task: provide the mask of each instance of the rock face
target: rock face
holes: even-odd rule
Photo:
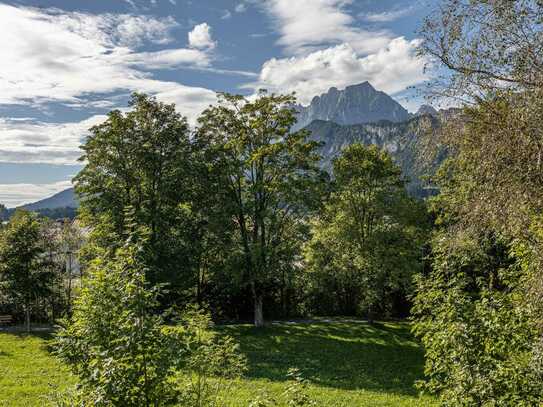
[[[421,149],[421,136],[423,132],[435,129],[439,126],[439,119],[429,114],[418,116],[400,123],[385,122],[347,125],[340,125],[334,122],[317,120],[305,128],[311,132],[311,139],[324,143],[320,151],[323,157],[322,166],[327,169],[331,169],[333,159],[341,153],[342,149],[351,144],[359,142],[365,145],[376,145],[380,148],[388,151],[396,163],[401,167],[404,177],[408,180],[407,190],[413,196],[423,198],[436,193],[435,189],[422,179],[427,172],[433,172],[439,163],[437,162],[424,169],[418,156]]]
[[[410,116],[406,109],[384,92],[378,91],[368,82],[346,87],[343,91],[333,87],[325,94],[314,97],[309,107],[298,106],[298,122],[295,130],[305,127],[316,120],[321,120],[330,121],[342,125],[347,125],[365,123],[374,123],[385,120],[392,122],[400,122],[408,120]]]

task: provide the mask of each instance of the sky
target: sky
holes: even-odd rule
[[[387,92],[411,111],[415,111],[422,102],[416,91],[429,77],[424,60],[416,57],[417,31],[422,19],[439,0],[47,0],[0,1],[0,178],[0,203],[13,207],[38,200],[70,187],[72,178],[84,163],[78,162],[80,147],[90,127],[104,121],[109,110],[126,108],[131,92],[138,91],[155,95],[159,100],[176,104],[178,110],[193,124],[202,110],[216,101],[216,92],[225,91],[249,96],[262,88],[275,92],[295,92],[300,102],[306,104],[333,86],[341,89],[367,80],[377,89]]]

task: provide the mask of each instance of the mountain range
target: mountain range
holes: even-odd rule
[[[411,114],[400,104],[386,93],[376,90],[368,81],[357,85],[349,86],[342,90],[332,87],[324,94],[314,97],[308,106],[297,105],[298,121],[293,130],[307,128],[311,133],[311,138],[325,143],[320,152],[323,157],[322,167],[330,169],[333,158],[340,154],[344,147],[355,142],[360,142],[367,145],[374,144],[387,150],[402,169],[404,174],[409,181],[408,190],[414,196],[423,197],[433,193],[433,189],[422,180],[423,172],[417,164],[417,156],[420,149],[420,132],[437,128],[443,120],[449,119],[454,112],[454,108],[439,112],[429,105],[423,105],[416,114]],[[72,187],[45,199],[22,207],[28,210],[39,210],[72,207],[77,208],[79,204]]]

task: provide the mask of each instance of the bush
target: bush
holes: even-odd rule
[[[197,308],[189,308],[181,317],[180,326],[177,330],[182,348],[178,367],[183,373],[181,381],[181,405],[189,407],[203,407],[220,405],[221,400],[231,381],[241,376],[246,371],[246,360],[239,352],[239,347],[230,336],[221,337],[212,329],[213,325],[209,314]]]
[[[71,368],[80,380],[79,397],[97,406],[164,406],[176,404],[179,395],[173,383],[178,350],[180,346],[177,336],[167,334],[163,328],[162,318],[154,314],[159,288],[148,286],[145,276],[145,268],[141,260],[141,246],[129,242],[117,252],[113,259],[97,259],[92,265],[80,297],[76,300],[72,318],[62,321],[62,327],[56,336],[56,352]]]

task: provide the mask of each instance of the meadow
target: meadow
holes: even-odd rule
[[[419,396],[414,384],[423,376],[423,353],[421,347],[412,337],[407,323],[389,322],[370,325],[364,322],[347,321],[298,323],[278,323],[257,329],[250,325],[236,325],[222,326],[217,329],[236,338],[248,360],[249,369],[244,378],[234,383],[227,393],[228,406],[246,406],[259,394],[266,393],[273,398],[279,399],[285,388],[288,368],[297,367],[309,382],[308,392],[319,406],[435,406],[435,399]],[[76,381],[69,371],[50,352],[49,345],[53,335],[49,333],[27,334],[0,332],[0,406],[50,406],[48,396],[55,391],[61,391]]]

